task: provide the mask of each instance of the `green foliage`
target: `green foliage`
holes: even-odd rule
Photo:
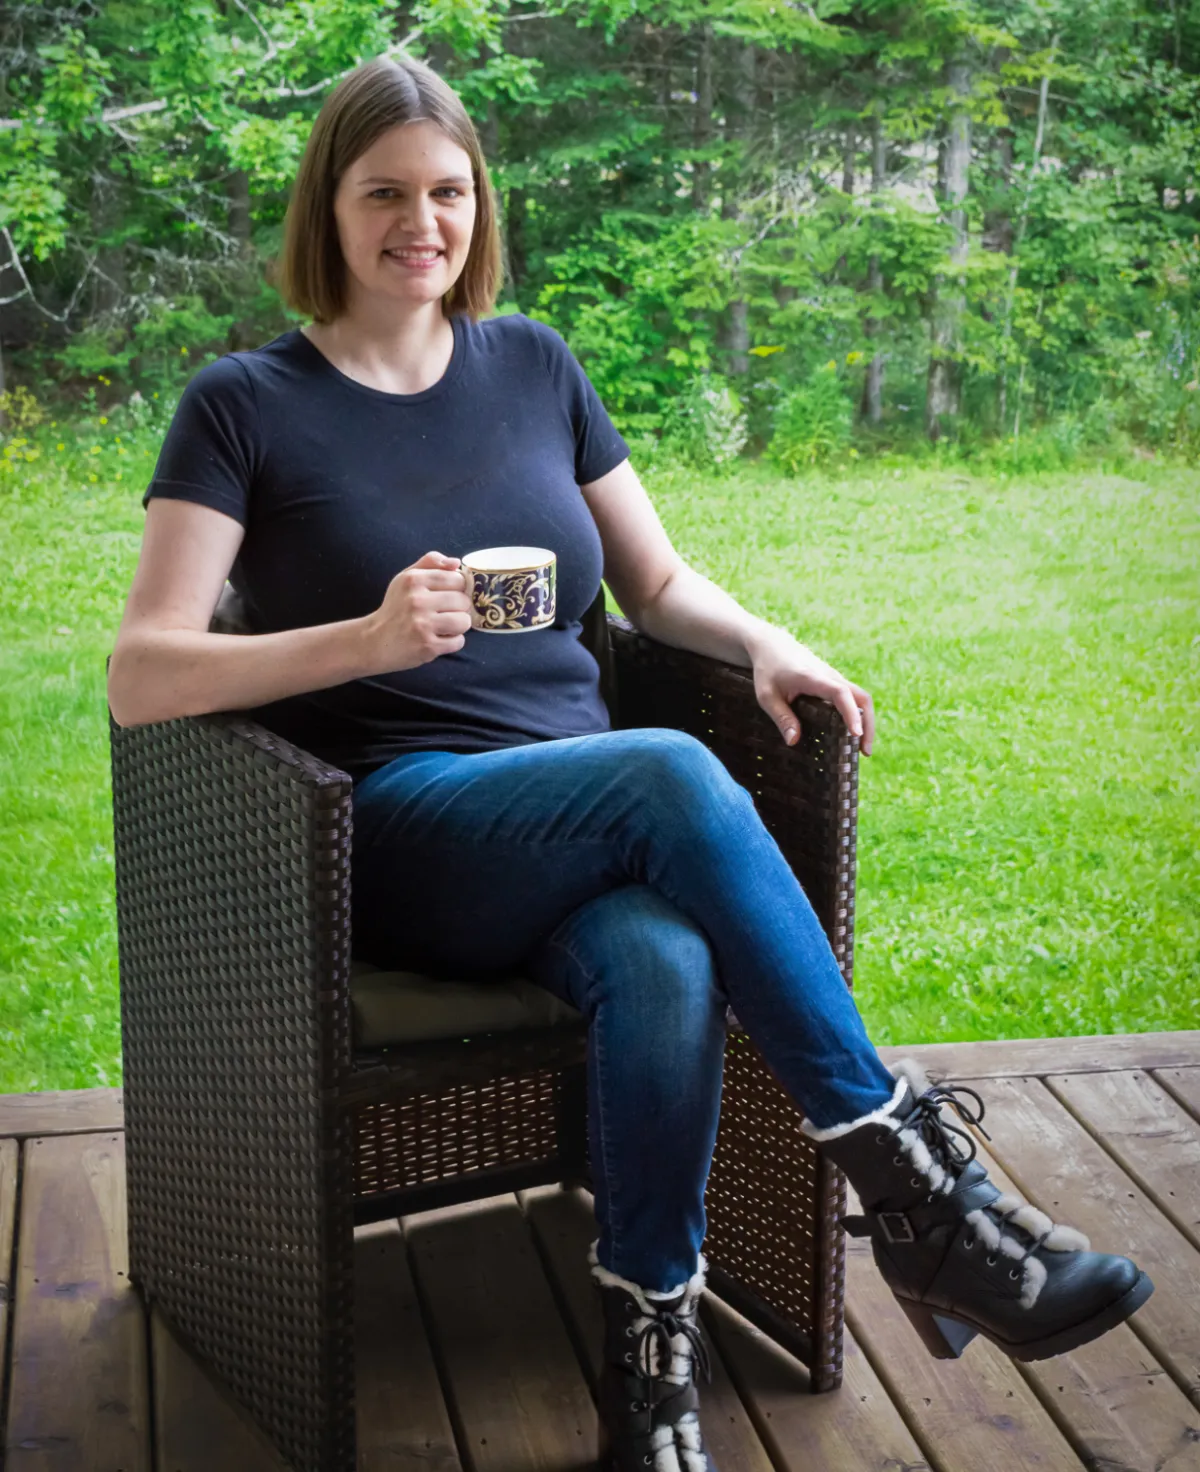
[[[532,15],[503,0],[285,0],[255,9],[205,0],[117,2],[89,8],[23,7],[19,35],[0,17],[0,222],[14,256],[4,348],[9,380],[74,399],[103,372],[117,398],[177,393],[188,372],[218,353],[263,342],[293,323],[266,280],[301,154],[320,106],[342,76],[365,58],[408,50],[431,61],[461,96],[483,139],[500,200],[509,268],[500,306],[545,316],[568,338],[627,438],[684,441],[671,417],[705,374],[728,384],[747,416],[742,458],[761,453],[794,416],[797,449],[778,463],[810,464],[846,444],[837,402],[809,403],[820,363],[880,353],[886,361],[882,423],[854,429],[857,449],[908,443],[923,414],[934,323],[954,329],[941,354],[958,383],[962,412],[947,411],[945,456],[956,454],[1057,454],[1097,405],[1115,433],[1160,455],[1200,454],[1197,324],[1200,214],[1200,16],[1196,1],[1100,0],[1088,7],[972,0],[816,7],[735,0],[715,10],[691,0],[552,0]],[[936,168],[955,117],[969,120],[965,260],[949,267],[957,227]],[[698,87],[705,68],[713,78],[712,109],[701,117]],[[846,403],[859,402],[862,368],[842,376]],[[745,357],[745,342],[779,348],[778,362]],[[964,91],[951,84],[950,63],[966,65]],[[871,180],[877,126],[884,176]]]
[[[786,393],[776,408],[774,433],[767,450],[769,460],[792,475],[832,457],[848,445],[852,424],[852,408],[838,376],[838,365],[832,360],[811,374],[807,381]]]
[[[708,373],[695,376],[689,380],[683,392],[671,400],[664,414],[663,450],[692,466],[718,472],[726,469],[742,450],[748,438],[747,418],[738,395],[721,375]]]
[[[65,347],[60,356],[64,365],[90,380],[100,374],[109,374],[142,391],[155,391],[175,398],[197,367],[187,343],[207,343],[223,337],[233,320],[231,315],[217,316],[208,310],[202,298],[195,294],[178,301],[154,301],[145,317],[135,323],[130,334],[124,336],[98,328],[89,329]]]
[[[556,279],[541,290],[534,315],[549,320],[567,337],[608,409],[635,433],[663,428],[666,405],[698,374],[712,370],[715,353],[715,324],[711,316],[696,315],[707,307],[711,315],[728,301],[728,286],[718,259],[731,234],[726,222],[692,217],[672,222],[634,212],[609,211],[595,230],[547,261]]]

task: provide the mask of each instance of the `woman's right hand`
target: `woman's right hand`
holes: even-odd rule
[[[379,609],[368,617],[368,636],[372,650],[372,660],[381,672],[409,669],[428,663],[440,655],[463,649],[466,631],[471,628],[471,602],[459,566],[461,559],[430,551],[392,578]]]

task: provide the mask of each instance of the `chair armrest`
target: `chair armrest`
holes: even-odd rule
[[[607,612],[619,728],[659,726],[684,730],[706,744],[753,798],[760,816],[791,866],[825,930],[847,986],[852,985],[859,740],[850,733],[836,707],[818,697],[800,696],[791,703],[801,723],[801,738],[794,747],[785,746],[777,726],[757,702],[751,670],[706,655],[669,646],[641,632],[625,619]]]
[[[235,1107],[283,1089],[313,1131],[320,1130],[320,1097],[339,1088],[351,1072],[350,939],[351,778],[234,711],[121,728],[109,713],[119,962],[127,1104],[143,1090],[184,1091],[198,1089]]]

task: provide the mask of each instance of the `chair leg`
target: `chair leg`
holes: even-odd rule
[[[559,1077],[557,1136],[561,1172],[560,1181],[565,1189],[579,1184],[590,1189],[592,1182],[587,1143],[587,1102],[586,1059],[563,1069]]]

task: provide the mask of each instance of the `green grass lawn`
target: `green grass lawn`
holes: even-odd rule
[[[855,989],[872,1035],[880,1044],[1200,1027],[1198,586],[1200,473],[1149,466],[1134,479],[1083,472],[1010,480],[866,467],[854,479],[786,481],[754,465],[721,481],[667,468],[642,477],[681,555],[753,611],[787,628],[873,696],[878,717],[874,755],[861,759]],[[122,1082],[105,667],[138,554],[144,517],[140,502],[160,440],[79,427],[38,437],[41,459],[13,457],[0,482],[4,566],[0,870],[0,1093]]]

